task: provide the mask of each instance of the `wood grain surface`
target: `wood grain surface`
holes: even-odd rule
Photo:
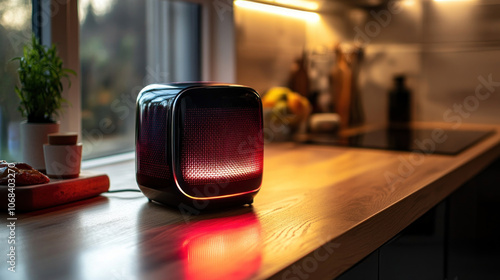
[[[66,179],[57,179],[51,178],[49,183],[43,184],[20,186],[15,187],[16,210],[24,212],[37,210],[96,196],[108,190],[110,183],[108,175],[85,171],[80,174],[78,178]],[[0,185],[0,197],[8,197],[9,190],[7,185]],[[7,211],[9,202],[6,198],[0,205],[0,209]]]
[[[376,249],[483,169],[500,156],[500,126],[468,126],[464,124],[458,129],[494,129],[497,133],[456,156],[451,156],[325,146],[284,143],[265,146],[264,182],[253,206],[196,215],[182,215],[179,210],[151,203],[140,193],[110,193],[94,198],[40,211],[16,215],[16,273],[8,272],[5,261],[1,264],[0,279],[268,279],[333,279]],[[137,188],[133,160],[94,169],[108,174],[111,179],[111,189]],[[8,254],[8,245],[5,238],[0,245],[0,254]],[[9,234],[8,227],[0,226],[1,237]],[[396,180],[391,185],[387,181],[387,174],[394,174]],[[450,124],[434,124],[430,127],[450,128]],[[6,223],[7,216],[2,214],[1,218]],[[416,124],[421,127],[429,127],[425,124]]]

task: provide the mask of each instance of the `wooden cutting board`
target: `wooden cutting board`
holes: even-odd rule
[[[82,171],[78,178],[68,179],[51,179],[49,183],[43,184],[23,186],[16,186],[15,191],[15,211],[25,212],[37,210],[67,203],[96,196],[108,190],[110,185],[109,178],[106,174],[99,174],[86,171]],[[8,187],[5,185],[0,185],[0,193],[1,209],[8,209]]]

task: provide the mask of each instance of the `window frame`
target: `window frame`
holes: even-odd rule
[[[76,72],[77,76],[69,75],[71,87],[64,80],[65,86],[61,96],[69,102],[63,104],[62,114],[59,119],[60,127],[60,132],[77,132],[81,140],[81,106],[80,83],[79,39],[79,28],[77,4],[77,0],[32,0],[32,30],[36,37],[45,45],[49,46],[53,44],[57,46],[59,55],[63,62],[63,67],[71,69]]]

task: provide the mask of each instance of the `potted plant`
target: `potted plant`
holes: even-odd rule
[[[51,133],[55,133],[59,132],[59,124],[54,118],[60,114],[61,106],[66,100],[62,97],[63,85],[63,79],[68,79],[68,86],[70,85],[69,74],[77,75],[74,71],[62,67],[63,63],[57,52],[55,45],[49,48],[41,44],[33,34],[31,44],[23,47],[23,56],[11,59],[19,61],[18,75],[19,75],[20,86],[15,86],[15,91],[20,99],[20,104],[18,108],[22,115],[27,118],[27,121],[21,123],[21,142],[23,161],[31,165],[36,169],[45,170],[43,151],[43,144],[47,142],[47,135]]]

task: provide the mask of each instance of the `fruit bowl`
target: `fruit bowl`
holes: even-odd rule
[[[285,141],[290,140],[293,134],[300,132],[304,132],[306,127],[308,117],[311,111],[311,106],[306,98],[297,93],[293,92],[289,89],[284,87],[274,87],[268,90],[262,99],[263,104],[264,122],[264,132],[265,140],[270,141]]]

